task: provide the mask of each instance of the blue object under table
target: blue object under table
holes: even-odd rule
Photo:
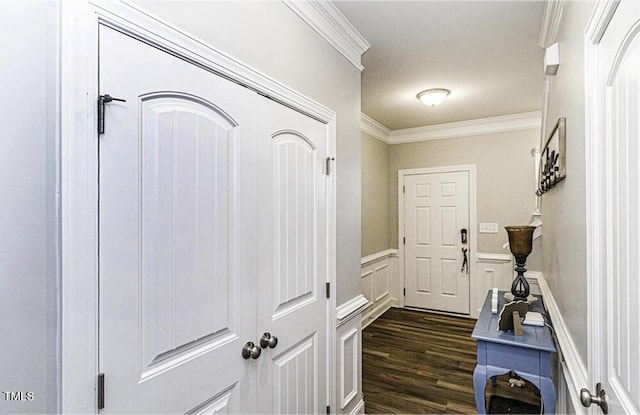
[[[556,396],[555,389],[551,376],[552,367],[551,356],[556,350],[551,329],[546,326],[537,326],[523,325],[524,335],[516,337],[512,331],[504,332],[498,330],[499,313],[506,302],[503,295],[505,291],[500,291],[498,295],[498,314],[491,314],[491,303],[492,291],[490,290],[487,296],[471,337],[477,341],[477,362],[473,377],[476,406],[479,414],[486,414],[485,395],[486,380],[513,370],[522,378],[528,380],[539,388],[542,399],[545,414],[555,414]],[[530,311],[539,312],[546,316],[542,296],[538,295],[538,300],[530,305]]]

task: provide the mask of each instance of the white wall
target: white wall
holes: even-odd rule
[[[55,413],[57,378],[56,355],[56,333],[57,321],[56,286],[58,281],[56,191],[57,151],[56,116],[57,3],[51,1],[33,2],[0,2],[0,38],[2,54],[0,61],[0,123],[2,130],[0,141],[0,252],[0,352],[2,359],[0,370],[0,392],[33,392],[33,401],[6,401],[4,394],[0,394],[0,413]]]
[[[281,2],[273,1],[194,2],[190,1],[139,1],[140,5],[149,11],[194,35],[237,59],[330,108],[337,113],[337,149],[336,158],[337,194],[337,305],[342,304],[360,293],[359,273],[360,269],[361,218],[360,181],[361,174],[360,105],[360,71]]]
[[[387,250],[389,246],[389,145],[363,132],[362,137],[362,185],[361,189],[362,199],[362,257]]]
[[[535,161],[530,152],[539,143],[539,128],[528,129],[465,137],[392,145],[389,154],[389,188],[390,248],[398,248],[398,170],[413,168],[435,167],[452,165],[475,164],[477,169],[477,222],[493,222],[498,224],[498,234],[477,234],[478,252],[491,253],[510,253],[501,246],[509,239],[503,226],[514,225],[525,225],[529,223],[535,206],[534,183],[534,173]]]

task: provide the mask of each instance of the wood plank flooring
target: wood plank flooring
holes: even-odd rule
[[[363,388],[366,414],[462,413],[477,413],[475,405],[472,376],[476,361],[476,343],[470,336],[477,321],[473,319],[391,308],[363,331]],[[523,401],[540,404],[533,392],[534,386],[528,383],[526,390],[508,387],[508,376],[500,376],[496,387],[487,386],[487,392],[508,397],[518,396]]]

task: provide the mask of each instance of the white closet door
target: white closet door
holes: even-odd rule
[[[284,414],[323,413],[327,400],[327,364],[328,360],[327,339],[327,300],[325,294],[325,283],[329,280],[327,264],[328,260],[327,186],[328,178],[325,174],[328,138],[326,125],[262,97],[259,108],[259,132],[256,143],[259,155],[258,204],[258,247],[259,256],[257,274],[258,295],[257,300],[258,311],[257,324],[260,336],[264,331],[278,338],[275,348],[266,347],[260,360],[258,412]]]
[[[599,63],[598,92],[604,104],[599,107],[598,122],[605,128],[599,139],[605,150],[606,157],[603,167],[605,190],[600,203],[606,213],[601,217],[603,228],[606,232],[606,250],[599,253],[599,262],[604,265],[600,274],[595,276],[599,287],[600,302],[589,304],[590,314],[594,319],[590,336],[596,336],[599,348],[590,365],[592,382],[589,386],[591,394],[596,394],[595,382],[601,383],[607,395],[609,414],[640,413],[640,311],[638,304],[640,285],[638,278],[640,239],[638,235],[640,228],[639,212],[640,208],[640,171],[638,164],[640,153],[640,4],[636,2],[620,2],[597,47]]]
[[[255,412],[255,375],[258,361],[242,359],[241,349],[248,340],[255,341],[255,197],[255,136],[257,94],[103,25],[100,29],[100,93],[127,100],[106,104],[106,133],[100,136],[99,209],[99,308],[99,369],[105,373],[105,413],[224,413]]]

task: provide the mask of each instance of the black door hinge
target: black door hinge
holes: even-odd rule
[[[331,161],[333,161],[336,159],[333,157],[327,157],[326,160],[326,170],[325,168],[326,175],[330,175],[330,171]]]
[[[403,185],[403,193],[405,193],[405,185]]]
[[[97,124],[98,134],[104,134],[105,130],[105,104],[109,103],[113,101],[126,102],[125,99],[116,98],[112,97],[108,94],[100,95],[98,99],[98,122]]]
[[[104,400],[104,377],[105,377],[104,373],[99,373],[97,379],[97,405],[99,410],[104,409],[105,405]]]
[[[407,244],[406,243],[406,237],[403,237],[403,245]]]
[[[326,298],[330,298],[330,283],[328,282],[325,283],[326,294]]]
[[[406,288],[404,288],[403,291],[403,295],[406,296]]]
[[[326,413],[327,415],[331,414],[330,407],[331,406],[326,406]]]

